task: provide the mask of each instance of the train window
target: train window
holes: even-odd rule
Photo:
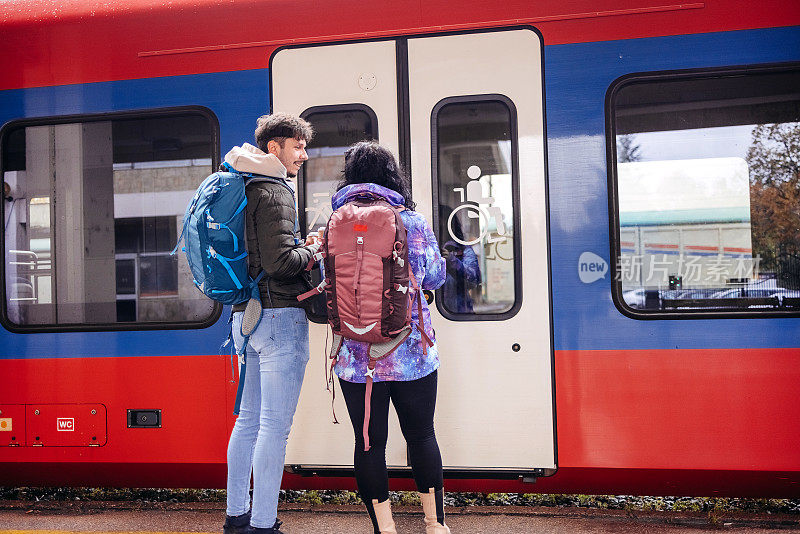
[[[300,189],[304,197],[300,199],[300,205],[305,205],[304,222],[303,227],[308,231],[317,230],[325,226],[331,213],[331,199],[337,184],[341,179],[344,166],[344,152],[351,145],[359,141],[378,138],[377,116],[372,109],[362,104],[313,107],[303,112],[301,116],[314,126],[314,138],[307,148],[308,160],[301,169],[300,180],[303,185]]]
[[[2,168],[5,191],[4,212],[4,268],[5,280],[4,321],[11,329],[103,329],[201,326],[215,319],[221,311],[194,287],[184,255],[170,256],[181,228],[184,211],[197,186],[212,171],[212,162],[218,153],[216,120],[205,110],[188,109],[177,111],[110,115],[53,120],[21,121],[5,127],[2,137]]]
[[[761,69],[720,70],[649,77],[632,76],[617,83],[609,92],[609,120],[613,136],[609,158],[614,180],[613,213],[616,235],[614,261],[616,303],[632,316],[791,314],[800,311],[800,165],[800,68],[774,67]]]
[[[511,315],[518,301],[519,276],[515,192],[517,186],[516,143],[516,117],[513,102],[498,94],[449,98],[438,103],[432,112],[432,126],[434,190],[436,197],[434,215],[443,255],[447,262],[447,279],[440,291],[437,305],[443,316],[456,320],[499,319]]]

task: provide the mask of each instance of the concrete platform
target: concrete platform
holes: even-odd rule
[[[469,507],[447,509],[447,521],[454,534],[484,534],[488,533],[521,534],[539,533],[543,534],[670,533],[717,533],[721,530],[740,533],[800,532],[800,517],[763,514],[732,514],[711,518],[705,513],[633,512],[579,508],[515,507]],[[0,501],[0,534],[32,533],[39,534],[91,532],[179,533],[186,532],[221,532],[224,510],[221,503],[59,502],[42,502]],[[281,505],[279,516],[286,523],[282,529],[288,534],[314,533],[327,534],[372,534],[367,516],[359,505]],[[413,507],[394,507],[398,534],[425,532],[420,509]]]

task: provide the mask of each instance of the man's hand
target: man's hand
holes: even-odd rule
[[[305,243],[305,246],[310,246],[321,242],[317,232],[310,232],[307,236]]]

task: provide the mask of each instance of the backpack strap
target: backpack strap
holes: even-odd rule
[[[263,309],[260,299],[258,288],[259,281],[266,275],[263,269],[256,278],[250,283],[251,287],[251,297],[248,301],[243,316],[240,332],[243,337],[242,347],[237,353],[238,359],[240,364],[239,379],[234,407],[234,414],[238,415],[240,410],[241,398],[243,393],[244,381],[246,370],[246,351],[250,337],[260,323]],[[232,362],[233,360],[233,346],[232,348]],[[233,321],[231,312],[231,318],[229,322]],[[232,337],[232,332],[228,335]]]
[[[246,350],[249,342],[250,334],[244,336],[240,350],[236,352],[239,365],[239,377],[236,396],[233,411],[234,415],[239,415],[246,373]],[[259,308],[261,308],[260,302],[258,302]],[[248,308],[250,303],[248,302]],[[234,348],[232,347],[232,352]]]
[[[331,285],[327,279],[323,279],[319,284],[310,290],[301,294],[296,297],[298,301],[302,301],[322,293]]]
[[[236,286],[237,289],[242,289],[244,286],[235,274],[230,265],[231,262],[239,261],[247,256],[247,251],[234,258],[229,258],[218,254],[213,247],[209,246],[207,253],[209,258],[213,257],[218,260],[225,269]]]
[[[224,172],[229,172],[241,175],[245,179],[244,182],[245,187],[251,183],[260,182],[269,182],[281,185],[287,188],[292,194],[294,197],[294,192],[284,179],[280,178],[252,173],[241,172],[237,170],[227,162],[224,162],[221,167],[224,169]]]
[[[413,270],[409,268],[409,279],[415,294],[412,298],[417,303],[418,317],[418,330],[420,333],[420,344],[422,345],[423,355],[427,355],[427,347],[433,345],[433,343],[425,331],[424,322],[424,317],[422,305],[422,296],[421,289],[413,273]],[[410,317],[413,304],[409,308],[409,319]]]
[[[238,356],[239,362],[239,378],[235,402],[233,412],[234,415],[239,415],[241,402],[243,391],[246,372],[246,357],[244,351]],[[245,339],[243,347],[246,349],[246,341]]]
[[[176,242],[176,245],[170,254],[171,256],[175,255],[181,243],[184,239],[184,236],[188,227],[189,223],[190,216],[188,214],[184,219],[181,232]],[[192,204],[196,203],[196,199],[194,199]],[[185,252],[185,247],[183,249]],[[192,207],[189,211],[191,211]]]
[[[370,357],[368,364],[368,369],[366,374],[365,405],[362,432],[364,443],[364,452],[369,451],[371,447],[369,440],[369,430],[371,407],[371,398],[374,372],[376,363],[377,362]]]
[[[338,360],[338,354],[343,342],[343,337],[339,334],[334,333],[331,347],[329,355],[330,362],[330,366],[325,366],[326,380],[326,389],[331,392],[331,406],[334,425],[339,423],[336,417],[334,404],[335,400],[335,393],[334,368]],[[326,330],[326,341],[325,346],[327,351],[328,330]]]
[[[243,391],[246,368],[246,359],[244,356],[249,336],[244,340],[241,355],[236,351],[233,339],[232,320],[233,322],[233,311],[231,311],[227,324],[231,325],[227,339],[223,343],[220,348],[222,348],[230,344],[231,370],[231,383],[233,382],[235,373],[234,366],[235,358],[238,359],[239,367],[239,377],[235,402],[233,411],[234,415],[238,415],[240,410],[241,399]]]
[[[311,271],[316,263],[324,259],[325,255],[323,251],[320,250],[313,255],[309,261],[305,269],[307,271]]]
[[[242,346],[236,354],[237,354],[239,365],[239,377],[236,396],[233,411],[234,415],[239,415],[240,408],[246,373],[246,351],[253,328],[248,334],[243,336]],[[248,303],[245,312],[245,316],[247,316],[247,310],[251,308],[251,303],[255,302],[260,311],[262,308],[260,301],[254,301],[252,298]],[[255,324],[257,325],[260,321],[260,313],[258,319]],[[244,317],[242,325],[244,328]],[[232,352],[234,348],[232,347]]]
[[[209,182],[203,188],[199,189],[195,193],[186,212],[182,227],[181,233],[178,238],[175,246],[169,255],[175,255],[183,239],[189,224],[190,216],[194,210],[201,196],[218,185],[218,177],[217,179]]]
[[[207,209],[206,212],[206,227],[217,230],[223,228],[229,231],[233,239],[234,245],[234,251],[238,251],[238,239],[234,231],[228,226],[235,217],[244,210],[247,203],[246,196],[231,217],[226,222],[218,222],[214,221]]]
[[[407,325],[400,330],[394,337],[382,343],[371,343],[368,352],[370,360],[379,361],[389,356],[404,343],[411,333],[411,326]]]

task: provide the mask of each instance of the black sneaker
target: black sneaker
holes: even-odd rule
[[[236,516],[232,516],[226,515],[226,519],[223,528],[223,534],[246,534],[250,527],[250,522],[251,512],[249,511],[244,514]]]
[[[278,528],[283,524],[279,519],[276,519],[275,524],[270,528],[264,528],[250,527],[247,534],[286,534]]]

